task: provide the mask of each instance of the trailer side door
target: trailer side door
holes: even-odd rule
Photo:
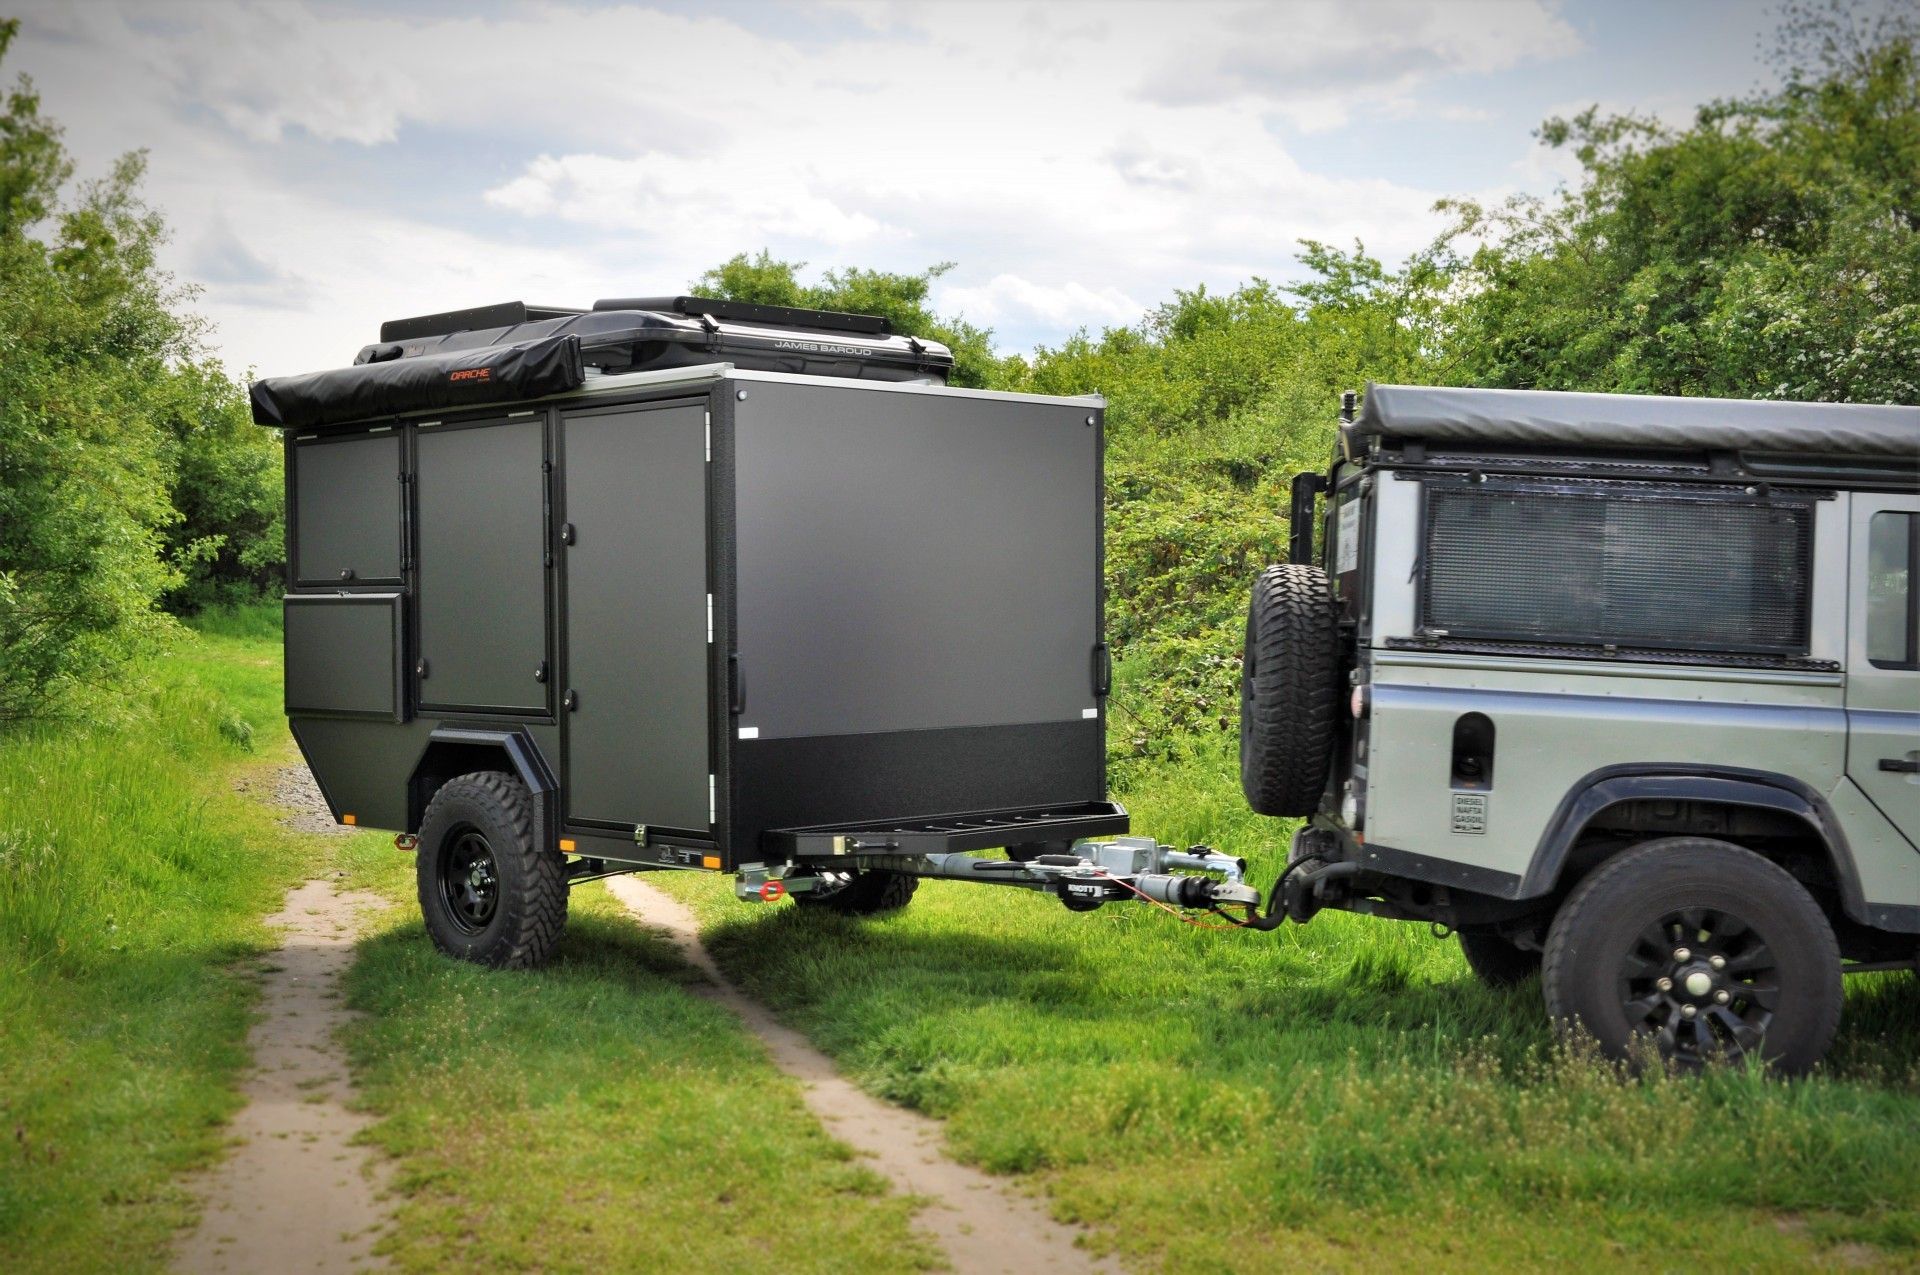
[[[708,834],[712,822],[709,732],[706,407],[702,401],[636,405],[567,414],[562,425],[561,552],[564,556],[565,814],[570,823]]]
[[[510,420],[420,427],[416,443],[418,639],[417,701],[423,708],[534,714],[547,712],[548,675],[544,505],[544,423],[536,417]]]

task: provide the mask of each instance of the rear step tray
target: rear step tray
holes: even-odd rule
[[[769,845],[793,858],[831,857],[836,855],[893,853],[911,855],[972,851],[1032,842],[1063,841],[1127,833],[1131,822],[1125,807],[1108,801],[912,819],[773,830],[765,834]]]

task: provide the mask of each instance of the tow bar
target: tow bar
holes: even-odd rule
[[[831,893],[849,885],[856,871],[874,870],[1024,888],[1054,895],[1071,911],[1090,911],[1110,902],[1140,899],[1172,912],[1183,908],[1215,915],[1233,927],[1269,930],[1284,922],[1295,909],[1276,907],[1289,877],[1306,862],[1316,863],[1315,877],[1326,871],[1317,861],[1296,861],[1283,873],[1263,913],[1261,891],[1245,882],[1246,861],[1199,844],[1180,851],[1145,836],[1076,843],[1071,853],[1043,854],[1029,861],[978,858],[966,853],[848,855],[825,863],[804,860],[796,863],[744,865],[736,879],[735,896],[749,902],[773,901],[785,894]]]

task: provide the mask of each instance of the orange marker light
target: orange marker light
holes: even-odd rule
[[[564,853],[574,853],[576,849],[576,842],[572,839],[566,839],[564,838],[559,840],[559,849]]]
[[[344,813],[341,817],[342,824],[349,826],[353,826],[357,825],[357,816],[351,813]]]
[[[717,870],[722,866],[722,861],[719,856],[711,855],[707,855],[702,857],[702,864],[703,868],[711,870]]]

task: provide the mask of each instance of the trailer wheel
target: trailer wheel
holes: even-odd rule
[[[1678,837],[1647,842],[1610,860],[1585,879],[1562,906],[1550,930],[1543,970],[1543,988],[1549,1013],[1561,1025],[1577,1024],[1592,1035],[1606,1054],[1625,1059],[1649,1042],[1676,1067],[1691,1070],[1714,1058],[1761,1060],[1785,1075],[1805,1072],[1823,1056],[1837,1029],[1843,1002],[1841,959],[1831,925],[1807,890],[1780,866],[1736,845],[1704,838]]]
[[[851,882],[838,890],[822,895],[810,892],[796,893],[792,897],[799,908],[834,912],[850,916],[868,916],[901,909],[907,905],[917,890],[920,880],[912,875],[876,870],[864,870],[855,873]]]
[[[556,943],[566,920],[568,889],[564,859],[557,851],[534,844],[532,797],[519,778],[502,772],[475,772],[450,780],[436,792],[422,819],[416,852],[417,891],[426,927],[436,946],[448,955],[494,968],[526,968],[541,964]]]
[[[1259,814],[1288,817],[1312,814],[1318,807],[1331,762],[1338,702],[1336,620],[1328,577],[1318,568],[1291,563],[1266,567],[1254,584],[1248,615],[1243,660],[1240,733],[1241,780],[1249,806]]]
[[[1468,966],[1481,983],[1491,988],[1507,988],[1523,982],[1540,971],[1542,958],[1539,952],[1522,948],[1495,933],[1479,931],[1460,931],[1457,936]]]

